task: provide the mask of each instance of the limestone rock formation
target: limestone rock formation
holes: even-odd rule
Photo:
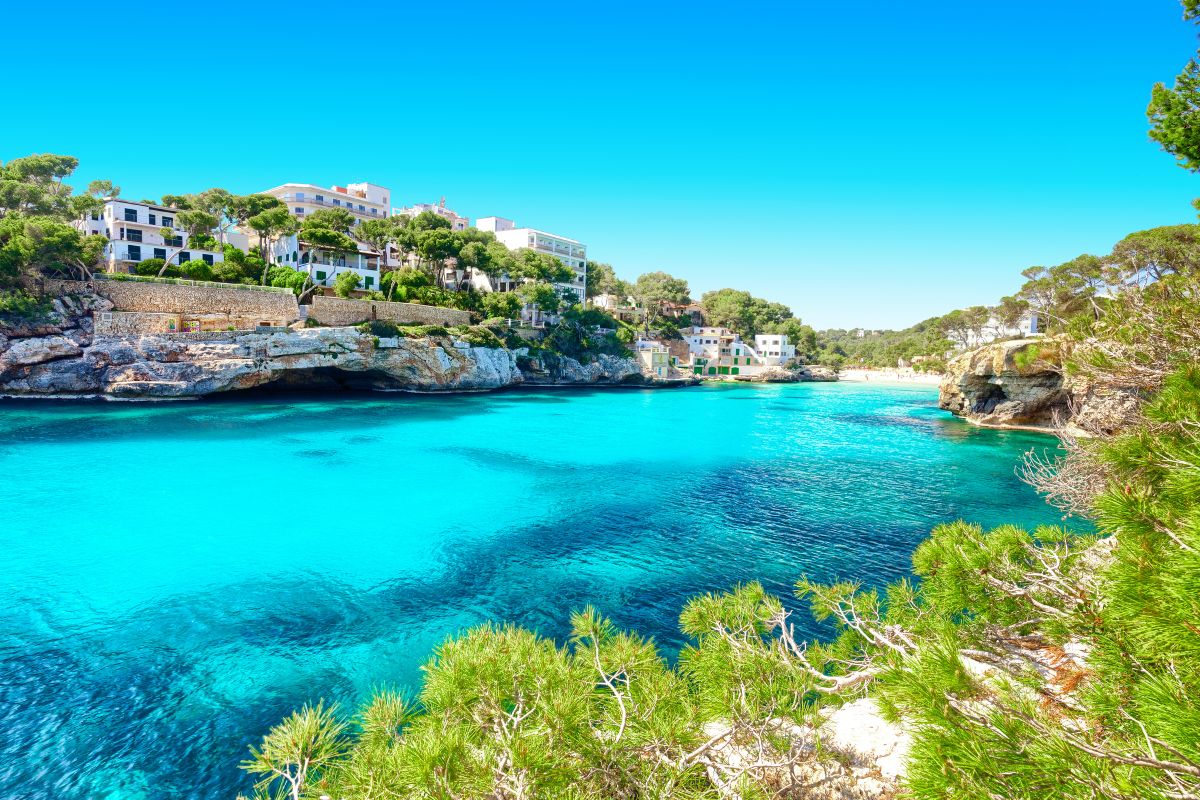
[[[798,377],[801,382],[835,382],[839,380],[838,374],[833,368],[819,365],[804,365],[798,372]]]
[[[1062,340],[1043,338],[994,342],[950,360],[940,388],[939,406],[978,424],[1000,427],[1020,426],[1067,429],[1082,434],[1106,435],[1121,429],[1136,415],[1143,398],[1136,391],[1106,391],[1085,379],[1067,374],[1062,366],[1071,346]]]
[[[65,331],[60,326],[51,336],[9,337],[0,340],[0,394],[12,396],[99,396],[123,398],[169,398],[194,397],[273,384],[309,386],[347,385],[380,390],[437,391],[489,390],[521,384],[527,380],[517,364],[518,353],[500,348],[475,347],[449,337],[379,339],[354,328],[318,328],[259,333],[225,332],[196,337],[165,334],[132,336],[92,336],[79,328]],[[605,356],[588,365],[562,358],[555,376],[534,375],[536,383],[613,384],[642,381],[640,369],[634,360]]]
[[[940,387],[939,407],[983,425],[1048,427],[1069,416],[1069,393],[1064,386],[1061,347],[1055,340],[1019,339],[992,343],[954,358],[949,364]]]

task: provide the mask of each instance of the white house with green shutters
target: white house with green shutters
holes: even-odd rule
[[[689,366],[693,375],[700,377],[717,379],[760,375],[766,370],[784,366],[795,358],[795,349],[783,334],[756,337],[756,344],[761,344],[763,350],[742,340],[739,334],[722,327],[700,327],[696,326],[681,332],[684,340],[687,344],[691,360],[690,365],[681,365],[681,369]]]

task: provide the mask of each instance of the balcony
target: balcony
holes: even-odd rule
[[[134,225],[159,229],[165,227],[169,227],[178,232],[182,232],[182,229],[175,226],[173,221],[171,226],[164,226],[161,222],[161,218],[158,218],[159,221],[154,223],[142,219],[132,220],[125,219],[121,217],[113,217],[105,221],[112,225],[127,225],[125,226]]]
[[[287,203],[307,203],[330,208],[342,208],[354,214],[370,217],[387,216],[382,210],[368,206],[364,210],[360,210],[348,200],[336,204],[328,197],[319,200],[313,196],[297,197],[293,194],[286,194],[281,197]]]

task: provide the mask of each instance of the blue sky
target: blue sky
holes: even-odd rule
[[[1181,170],[1147,138],[1144,111],[1154,81],[1171,81],[1196,47],[1175,0],[1012,0],[1003,3],[796,0],[779,4],[529,3],[208,3],[192,7],[132,2],[102,9],[93,3],[21,4],[6,11],[5,47],[9,73],[0,86],[0,160],[43,151],[79,156],[78,182],[110,177],[135,199],[217,186],[245,193],[292,180],[325,184],[367,180],[389,186],[400,203],[446,200],[469,217],[498,215],[585,241],[593,259],[611,262],[624,278],[659,268],[688,279],[695,294],[730,285],[786,304],[816,327],[901,327],[956,307],[993,301],[1019,287],[1022,268],[1106,250],[1130,230],[1195,220],[1189,201],[1200,194],[1200,179]]]

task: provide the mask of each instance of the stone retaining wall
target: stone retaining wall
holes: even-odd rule
[[[470,324],[470,314],[464,311],[426,305],[379,301],[355,300],[317,295],[313,297],[309,318],[328,326],[340,326],[353,325],[374,319],[388,321],[399,324],[416,324],[453,326]]]
[[[179,314],[144,312],[124,312],[112,311],[97,313],[94,320],[94,331],[97,336],[107,336],[171,333],[181,331],[181,319]]]
[[[259,291],[246,288],[183,285],[136,281],[102,280],[90,284],[77,281],[45,281],[45,291],[50,294],[80,294],[91,291],[110,300],[118,311],[166,314],[223,315],[232,318],[253,318],[257,321],[288,325],[300,318],[296,295],[290,292]]]

